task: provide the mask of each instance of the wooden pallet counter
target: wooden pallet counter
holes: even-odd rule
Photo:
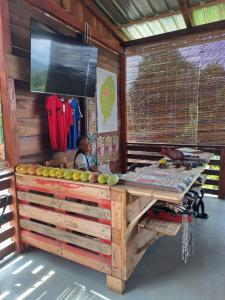
[[[22,242],[63,257],[107,274],[107,285],[110,289],[122,293],[125,287],[125,283],[144,254],[148,246],[164,235],[175,235],[178,231],[180,225],[164,222],[160,224],[155,221],[149,225],[144,218],[145,212],[158,200],[178,202],[182,199],[183,193],[168,192],[144,188],[139,188],[123,185],[117,185],[113,187],[105,185],[85,183],[51,178],[17,174],[16,178]]]

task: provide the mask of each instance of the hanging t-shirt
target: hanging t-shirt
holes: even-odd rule
[[[82,116],[82,115],[78,101],[76,98],[72,98],[69,102],[70,102],[70,106],[72,111],[73,122],[72,126],[70,126],[68,137],[67,147],[68,151],[70,149],[77,149],[77,144],[76,144],[78,136],[78,123]]]
[[[56,109],[58,96],[54,95],[51,95],[46,98],[45,106],[48,114],[48,122],[50,138],[51,145],[51,149],[56,150],[57,150],[59,146],[59,142],[58,125],[56,115]]]
[[[46,102],[46,107],[48,114],[48,120],[51,146],[53,150],[58,150],[64,152],[66,151],[67,142],[67,138],[70,126],[73,124],[72,111],[70,105],[68,101],[65,102],[60,100],[59,96],[55,95],[52,95],[47,97]]]

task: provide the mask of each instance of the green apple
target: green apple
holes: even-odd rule
[[[110,175],[107,180],[107,184],[112,185],[114,185],[118,183],[119,181],[119,176],[115,174],[114,175]]]
[[[42,173],[43,176],[45,177],[49,177],[49,172],[50,172],[49,168],[44,168],[43,172]]]
[[[86,171],[82,173],[81,176],[81,181],[86,182],[90,181],[89,180],[89,177],[91,173],[90,171]]]
[[[98,177],[98,182],[101,184],[106,184],[107,182],[108,176],[105,176],[108,174],[100,174]]]
[[[41,176],[43,176],[43,172],[46,167],[41,166],[43,167],[38,167],[36,170],[36,175]]]
[[[56,172],[60,169],[58,168],[52,168],[49,172],[49,176],[54,178],[55,176],[56,178]]]
[[[56,173],[56,177],[59,178],[63,178],[64,177],[65,169],[59,169]]]
[[[64,174],[64,178],[68,180],[69,180],[73,179],[73,175],[74,171],[71,169],[67,169]]]

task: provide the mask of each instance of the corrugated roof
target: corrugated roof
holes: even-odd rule
[[[120,30],[126,35],[129,40],[137,39],[187,28],[184,20],[178,0],[93,0]],[[224,20],[225,18],[225,0],[218,4],[213,4],[214,0],[188,0],[188,3],[192,17],[195,26],[217,21]]]
[[[188,0],[188,2],[190,6],[201,5],[206,3],[213,2],[213,0]]]
[[[200,8],[198,9],[194,9],[192,12],[192,16],[193,22],[195,26],[214,22],[218,21],[225,20],[225,3],[221,3],[219,4],[207,7]]]
[[[183,17],[182,14],[178,14],[171,16],[157,19],[152,21],[148,21],[141,23],[122,28],[122,30],[128,38],[129,39],[137,39],[150,36],[161,34],[186,28],[186,25]]]
[[[162,13],[174,11],[179,9],[178,0],[120,0],[94,0],[95,3],[110,17],[114,24],[120,25],[128,23],[130,21],[140,19],[144,17],[154,16],[159,15]]]

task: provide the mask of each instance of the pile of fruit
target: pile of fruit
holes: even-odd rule
[[[57,178],[78,181],[96,183],[104,184],[113,185],[117,184],[119,182],[119,178],[118,175],[114,174],[111,175],[104,173],[101,174],[97,172],[83,171],[78,170],[74,169],[66,169],[50,167],[46,167],[41,165],[35,164],[21,164],[16,167],[16,172],[20,174],[38,175],[39,176]]]

